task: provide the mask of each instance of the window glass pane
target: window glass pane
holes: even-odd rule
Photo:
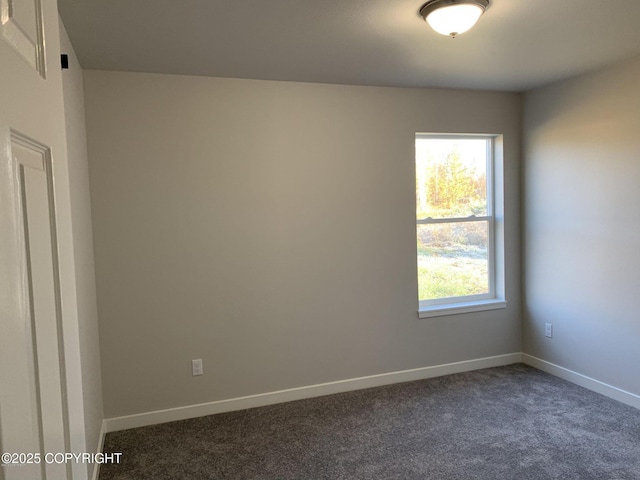
[[[417,247],[419,300],[429,300],[489,293],[488,234],[488,221],[477,221],[417,225]]]
[[[416,196],[417,218],[449,218],[487,215],[487,162],[488,140],[484,138],[418,138],[416,140]]]

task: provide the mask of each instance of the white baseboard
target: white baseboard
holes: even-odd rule
[[[522,358],[523,362],[533,367],[551,374],[588,389],[614,399],[631,406],[640,409],[640,396],[605,383],[587,376],[530,355],[523,353]]]
[[[285,402],[391,384],[430,378],[457,373],[518,363],[522,361],[521,352],[502,355],[447,364],[375,375],[338,381],[254,395],[138,414],[105,419],[104,425],[106,433],[122,430],[226,412],[275,404]]]
[[[103,420],[101,425],[96,453],[103,453],[104,442],[105,436],[107,432],[107,421]],[[99,480],[100,463],[95,463],[92,476],[92,480]]]

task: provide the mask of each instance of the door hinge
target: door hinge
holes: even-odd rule
[[[68,55],[66,54],[61,54],[61,68],[64,69],[68,69],[69,67]]]

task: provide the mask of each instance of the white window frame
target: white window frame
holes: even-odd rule
[[[487,222],[488,234],[488,263],[489,289],[488,293],[419,301],[418,315],[421,318],[506,308],[504,273],[504,209],[502,135],[470,134],[438,134],[416,133],[415,139],[458,139],[462,140],[471,139],[482,139],[487,140],[487,163],[486,168],[487,214],[483,216],[476,216],[444,218],[434,219],[429,217],[421,219],[416,217],[416,228],[420,225],[426,225],[483,221]]]

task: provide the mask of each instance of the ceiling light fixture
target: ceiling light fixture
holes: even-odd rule
[[[490,4],[490,0],[430,0],[420,8],[419,13],[434,30],[439,33],[454,38],[472,28]]]

